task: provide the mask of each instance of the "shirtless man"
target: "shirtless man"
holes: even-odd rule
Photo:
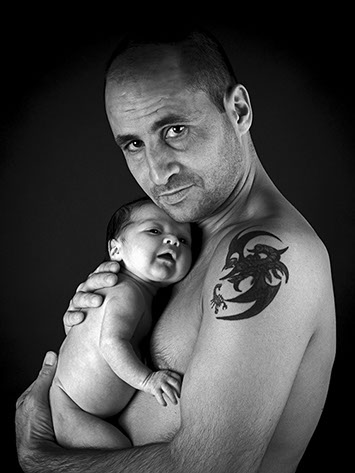
[[[170,300],[154,329],[151,340],[151,358],[156,369],[170,369],[184,375],[179,405],[160,406],[148,395],[138,392],[118,421],[133,443],[133,448],[121,450],[64,450],[54,442],[48,406],[48,389],[55,370],[55,354],[48,354],[38,379],[18,400],[17,431],[19,461],[26,472],[188,472],[255,472],[290,473],[295,471],[319,420],[326,398],[335,352],[335,314],[330,266],[327,251],[313,229],[277,189],[262,167],[251,139],[252,110],[247,90],[238,82],[216,46],[203,36],[196,34],[188,41],[140,45],[122,53],[111,63],[106,80],[106,111],[114,137],[122,150],[130,170],[144,191],[178,222],[198,222],[202,235],[201,250],[197,261],[186,278],[175,286]],[[80,308],[98,305],[102,302],[94,290],[114,284],[117,266],[103,265],[80,286],[65,317],[66,325],[78,323],[83,315]]]

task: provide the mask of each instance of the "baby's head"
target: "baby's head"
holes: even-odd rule
[[[182,279],[190,269],[192,257],[191,252],[191,231],[190,224],[176,222],[148,198],[142,198],[124,205],[115,212],[108,225],[106,238],[108,255],[111,260],[119,261],[122,266],[143,280],[156,283],[160,286],[165,286],[176,282]]]

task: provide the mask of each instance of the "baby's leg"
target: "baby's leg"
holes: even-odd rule
[[[119,449],[131,447],[132,445],[128,438],[117,428],[102,419],[82,410],[64,391],[60,385],[55,383],[51,386],[50,393],[50,399],[53,423],[56,439],[61,446],[69,448],[82,448],[86,447],[93,448],[106,448]]]

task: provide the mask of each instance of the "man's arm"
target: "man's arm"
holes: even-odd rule
[[[100,473],[133,472],[142,471],[147,472],[151,471],[157,473],[171,471],[163,465],[169,465],[170,457],[170,452],[168,444],[153,444],[146,447],[134,448],[124,450],[78,449],[69,450],[61,447],[56,443],[52,425],[48,399],[48,391],[54,377],[56,366],[56,354],[50,351],[46,356],[41,370],[36,380],[20,397],[17,402],[16,419],[16,429],[18,460],[24,472],[31,473]]]
[[[316,296],[322,292],[322,269],[315,249],[278,234],[283,243],[265,237],[257,243],[270,246],[279,251],[288,247],[279,260],[287,267],[288,283],[284,266],[263,273],[269,284],[271,276],[281,285],[276,295],[258,303],[259,309],[247,317],[235,317],[250,308],[252,303],[230,302],[247,291],[248,281],[237,276],[236,255],[238,248],[237,235],[230,235],[221,243],[211,261],[204,288],[202,324],[190,364],[184,378],[181,399],[182,426],[171,443],[153,444],[119,451],[65,450],[56,445],[51,437],[38,435],[33,439],[31,431],[37,411],[48,409],[44,402],[38,403],[38,389],[43,402],[47,387],[37,383],[28,400],[33,410],[26,409],[26,400],[18,414],[19,457],[26,472],[91,472],[96,471],[119,472],[142,471],[163,472],[208,471],[223,472],[227,471],[250,472],[257,470],[283,410],[305,350],[314,330],[314,314],[317,309]],[[261,247],[251,244],[255,256]],[[244,271],[252,260],[244,263]],[[259,253],[262,259],[266,255]]]
[[[57,357],[54,352],[48,352],[46,356],[42,367],[37,378],[31,385],[19,398],[16,405],[16,416],[15,420],[18,458],[20,464],[24,472],[33,473],[90,473],[106,471],[106,473],[148,471],[156,472],[171,471],[160,466],[162,461],[165,466],[165,458],[168,465],[170,455],[168,444],[158,444],[145,447],[122,450],[94,450],[76,449],[70,450],[60,447],[55,441],[48,399],[48,392],[55,374]]]
[[[184,460],[185,471],[216,471],[257,472],[286,403],[305,351],[315,328],[316,296],[319,292],[314,286],[317,282],[314,261],[314,252],[304,249],[290,236],[272,232],[250,232],[234,233],[227,236],[220,245],[212,259],[205,283],[203,299],[203,320],[191,362],[185,375],[181,399],[182,421],[181,428],[172,443],[173,457],[178,459],[180,451],[185,453],[179,458]],[[193,463],[198,462],[199,470],[193,470]]]

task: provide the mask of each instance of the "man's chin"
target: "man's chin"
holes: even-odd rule
[[[186,205],[186,203],[182,204],[170,205],[159,202],[156,204],[163,209],[172,219],[179,223],[193,223],[198,222],[201,218],[201,210],[196,205],[190,206],[192,205]]]

